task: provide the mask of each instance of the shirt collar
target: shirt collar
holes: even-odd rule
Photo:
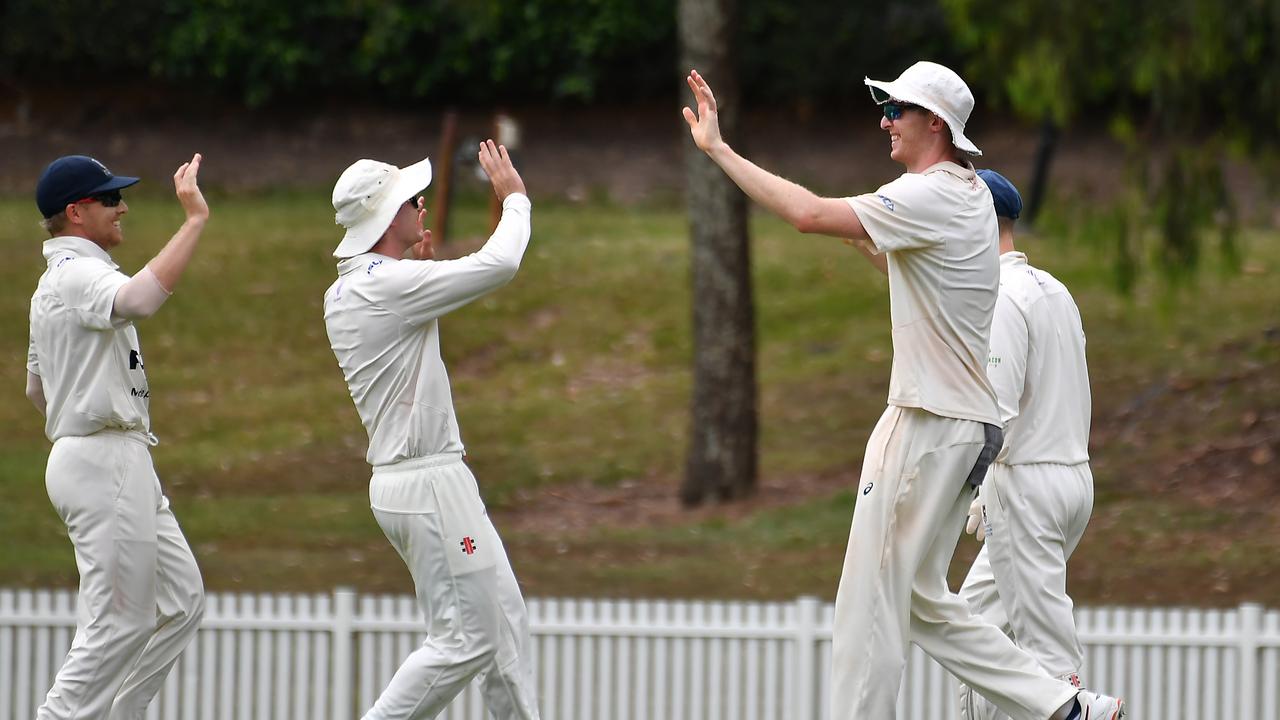
[[[363,269],[367,272],[379,264],[399,262],[396,258],[372,252],[368,252],[343,259],[336,264],[340,276],[348,274],[354,271]]]
[[[955,176],[967,182],[973,182],[976,177],[976,172],[972,165],[967,161],[962,165],[953,161],[948,160],[937,163],[925,169],[921,174],[926,175],[936,172],[946,172]]]
[[[1007,266],[1010,267],[1027,264],[1027,259],[1025,254],[1016,250],[1000,254],[1000,262],[1003,267]]]
[[[97,258],[105,262],[114,269],[119,267],[105,249],[86,238],[75,236],[58,236],[43,242],[43,254],[46,260],[50,260],[57,254],[69,252],[81,257]]]

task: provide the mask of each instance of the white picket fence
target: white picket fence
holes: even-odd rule
[[[832,607],[809,597],[786,603],[551,600],[530,600],[542,715],[549,720],[799,720],[827,717]],[[149,720],[350,720],[369,707],[405,656],[422,641],[422,621],[411,596],[362,596],[340,589],[331,595],[210,595],[202,630],[177,664],[150,710]],[[1231,718],[1235,720],[1280,720],[1280,612],[1247,604],[1231,610],[1098,608],[1079,610],[1080,629],[1087,648],[1087,677],[1091,684],[1126,696],[1137,718]],[[49,686],[75,631],[74,592],[0,590],[0,720],[30,720]],[[954,679],[913,647],[896,716],[903,720],[957,719]],[[448,708],[447,720],[483,720],[487,717],[474,684]]]

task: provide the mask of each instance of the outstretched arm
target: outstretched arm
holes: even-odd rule
[[[476,252],[458,259],[406,264],[408,275],[400,295],[387,301],[394,311],[414,322],[425,322],[461,307],[509,282],[517,272],[531,235],[531,204],[526,194],[525,187],[505,148],[488,139],[480,145],[478,157],[493,186],[495,193],[502,201],[503,213],[496,229],[482,248]],[[414,258],[425,259],[424,246],[420,243],[413,248]]]
[[[172,238],[146,266],[117,292],[113,305],[113,315],[133,321],[152,316],[170,295],[191,259],[209,214],[208,207],[197,183],[199,167],[203,157],[197,152],[189,162],[182,165],[174,175],[176,194],[186,214],[186,220]]]
[[[202,159],[201,154],[196,153],[191,160],[179,167],[174,176],[176,194],[186,214],[186,220],[168,243],[147,265],[165,290],[172,292],[190,261],[209,216],[209,208],[198,185],[198,174]]]
[[[683,111],[695,143],[753,200],[779,216],[801,232],[819,234],[854,240],[868,238],[867,233],[851,207],[844,200],[819,197],[802,186],[768,172],[736,153],[720,136],[716,101],[710,87],[695,69],[686,79],[696,99],[697,112],[686,106]]]

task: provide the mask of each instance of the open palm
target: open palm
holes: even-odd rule
[[[722,142],[718,121],[717,105],[711,89],[705,79],[694,69],[687,78],[687,82],[696,99],[697,109],[696,113],[686,105],[683,110],[683,114],[690,127],[690,132],[697,147],[705,152]]]

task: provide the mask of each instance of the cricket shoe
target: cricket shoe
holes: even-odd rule
[[[1112,697],[1082,690],[1077,695],[1080,711],[1076,717],[1080,720],[1122,720],[1127,717],[1127,710],[1122,699]]]

